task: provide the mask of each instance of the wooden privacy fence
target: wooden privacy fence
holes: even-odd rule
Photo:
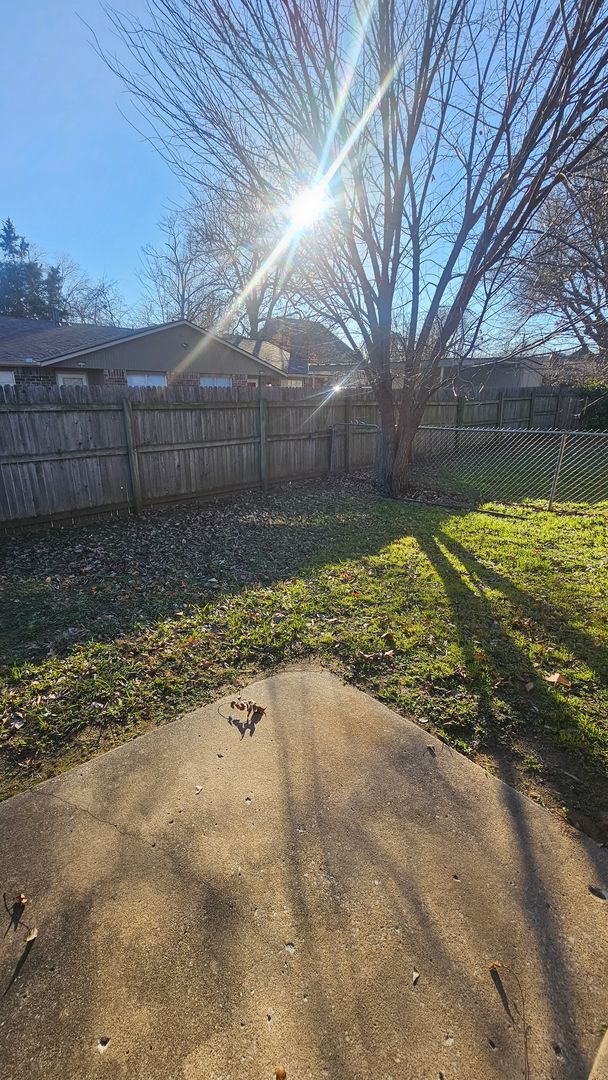
[[[375,453],[377,408],[370,394],[355,392],[311,395],[298,390],[267,390],[260,400],[253,391],[181,390],[134,390],[125,395],[106,390],[16,388],[0,392],[0,528],[6,531],[41,524],[81,519],[87,516],[216,496],[293,479],[315,477],[370,466]],[[423,422],[429,425],[575,428],[585,399],[571,391],[543,390],[482,395],[476,400],[452,397],[437,398],[427,407]]]
[[[103,400],[104,395],[71,391],[67,394],[47,393],[44,400],[0,403],[0,525],[6,531],[20,527],[80,519],[87,516],[216,496],[298,478],[308,478],[364,467],[372,462],[375,444],[375,404],[369,399],[338,395],[311,398],[284,391],[273,392],[261,399],[245,393],[194,392],[192,399],[172,400],[173,394],[146,391],[116,400]]]
[[[448,390],[440,391],[426,408],[423,419],[425,425],[450,427],[483,426],[505,428],[520,428],[573,430],[579,428],[580,418],[588,402],[586,394],[567,387],[560,388],[541,387],[537,388],[502,390],[493,389],[479,392],[474,399],[462,395],[457,397]]]

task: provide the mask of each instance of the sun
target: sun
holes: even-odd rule
[[[328,198],[325,185],[318,184],[314,186],[305,188],[297,195],[288,208],[287,215],[290,221],[291,229],[295,232],[306,230],[314,225],[324,213],[328,205]]]

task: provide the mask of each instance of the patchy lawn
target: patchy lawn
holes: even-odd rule
[[[0,792],[6,796],[201,704],[273,667],[311,657],[328,665],[393,707],[433,728],[443,739],[548,804],[583,812],[595,821],[608,806],[608,528],[604,517],[563,516],[506,508],[495,514],[447,510],[415,503],[395,503],[372,495],[363,480],[300,483],[264,496],[256,493],[221,506],[181,507],[74,529],[19,537],[0,544],[0,716]],[[564,682],[546,681],[559,672]]]

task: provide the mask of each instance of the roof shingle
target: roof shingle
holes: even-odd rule
[[[3,316],[0,320],[0,364],[24,364],[28,358],[39,363],[81,350],[98,347],[116,340],[141,333],[141,329],[80,324],[58,326],[48,321],[15,318]]]

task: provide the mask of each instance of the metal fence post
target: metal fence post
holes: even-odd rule
[[[458,395],[457,400],[455,427],[454,452],[456,453],[459,448],[459,437],[460,429],[463,425],[464,411],[466,400],[463,395]]]
[[[133,418],[131,402],[126,396],[123,400],[123,413],[129,466],[133,499],[133,504],[135,513],[140,513],[143,506],[139,466],[139,462],[133,429]]]
[[[551,490],[548,502],[547,508],[548,512],[552,510],[560,475],[565,450],[567,442],[568,435],[565,431],[561,437],[557,461],[554,473]]]

